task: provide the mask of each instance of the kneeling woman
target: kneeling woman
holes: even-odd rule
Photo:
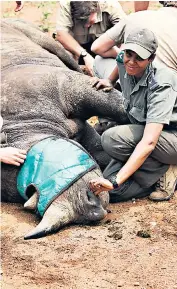
[[[131,124],[118,126],[106,130],[102,136],[102,145],[104,150],[111,156],[112,160],[104,172],[104,178],[93,179],[90,183],[90,188],[97,194],[106,190],[110,192],[110,201],[115,202],[123,201],[148,195],[151,200],[158,201],[169,200],[174,193],[177,182],[177,74],[168,68],[157,63],[153,62],[158,44],[155,36],[149,29],[134,29],[128,36],[123,47],[123,49],[117,57],[117,66],[108,79],[97,79],[94,85],[97,89],[109,87],[113,85],[119,76],[122,93],[124,100],[124,106]],[[154,184],[154,191],[151,189]]]

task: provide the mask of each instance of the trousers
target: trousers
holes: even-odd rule
[[[149,157],[145,161],[141,167],[136,171],[128,181],[123,184],[116,190],[110,192],[111,201],[115,202],[127,200],[138,197],[143,197],[151,193],[151,189],[152,185],[156,183],[160,178],[168,169],[170,165],[177,165],[177,132],[172,130],[163,130],[155,148]],[[108,166],[106,168],[103,173],[104,177],[111,181],[112,179],[122,167],[126,162],[143,136],[144,129],[144,125],[134,124],[127,124],[114,127],[107,130],[102,134],[101,140],[103,148],[108,154],[112,159]]]

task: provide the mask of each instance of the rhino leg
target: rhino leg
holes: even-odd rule
[[[2,201],[6,202],[17,203],[23,203],[24,201],[24,200],[20,195],[17,190],[17,176],[20,168],[12,165],[2,164],[1,169],[1,197]]]
[[[100,136],[92,126],[87,122],[85,122],[84,131],[82,132],[82,136],[80,140],[79,141],[80,144],[89,152],[99,165],[102,171],[104,170],[109,163],[111,159],[107,153],[103,150],[101,143],[101,138]]]

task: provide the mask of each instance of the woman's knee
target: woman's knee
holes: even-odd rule
[[[138,142],[141,140],[143,133],[143,126],[137,125],[121,125],[109,129],[104,132],[101,138],[101,141],[103,149],[112,157],[116,159],[123,161],[127,160],[126,159],[133,151]]]
[[[112,140],[112,129],[114,128],[111,128],[107,130],[102,134],[101,139],[101,143],[104,150],[105,151],[108,153],[112,150],[113,143]]]
[[[111,73],[115,67],[116,66],[116,62],[115,59],[109,58],[104,58],[98,55],[95,58],[93,67],[94,73],[95,76],[99,78],[108,78],[108,77]]]
[[[165,164],[169,164],[173,165],[177,164],[177,136],[175,133],[168,131],[162,131],[161,135],[155,148],[151,155],[152,157],[160,162]]]
[[[140,140],[141,140],[143,133],[144,127],[139,125],[120,125],[109,129],[104,132],[101,138],[102,145],[105,150],[109,149],[111,147],[116,144],[121,148],[119,149],[126,149],[128,145],[128,147],[135,147]]]

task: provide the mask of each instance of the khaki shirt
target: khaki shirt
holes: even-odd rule
[[[89,28],[84,27],[79,21],[73,21],[71,16],[70,1],[66,0],[62,1],[60,1],[60,5],[57,17],[57,23],[56,30],[59,31],[64,31],[68,32],[81,44],[85,44],[91,42],[92,42],[97,38],[104,33],[114,25],[119,22],[119,20],[125,17],[126,16],[121,6],[118,2],[113,0],[100,2],[98,5],[99,10],[97,14],[97,22],[94,24]]]
[[[144,73],[139,82],[135,82],[135,77],[128,75],[125,69],[123,61],[123,56],[124,52],[121,52],[118,56],[116,60],[118,65],[120,82],[124,99],[124,106],[126,110],[131,123],[137,123],[141,124],[150,123],[159,123],[164,124],[169,128],[174,128],[177,135],[177,73],[174,71],[159,63],[154,64],[150,64],[146,69]]]
[[[171,7],[164,7],[156,11],[149,10],[145,11],[142,11],[128,15],[122,20],[112,28],[105,33],[118,45],[122,44],[133,28],[138,27],[144,27],[149,29],[154,32],[157,37],[158,41],[158,48],[156,54],[156,61],[159,61],[165,64],[169,67],[177,71],[177,33],[176,29],[177,25],[177,8]]]

